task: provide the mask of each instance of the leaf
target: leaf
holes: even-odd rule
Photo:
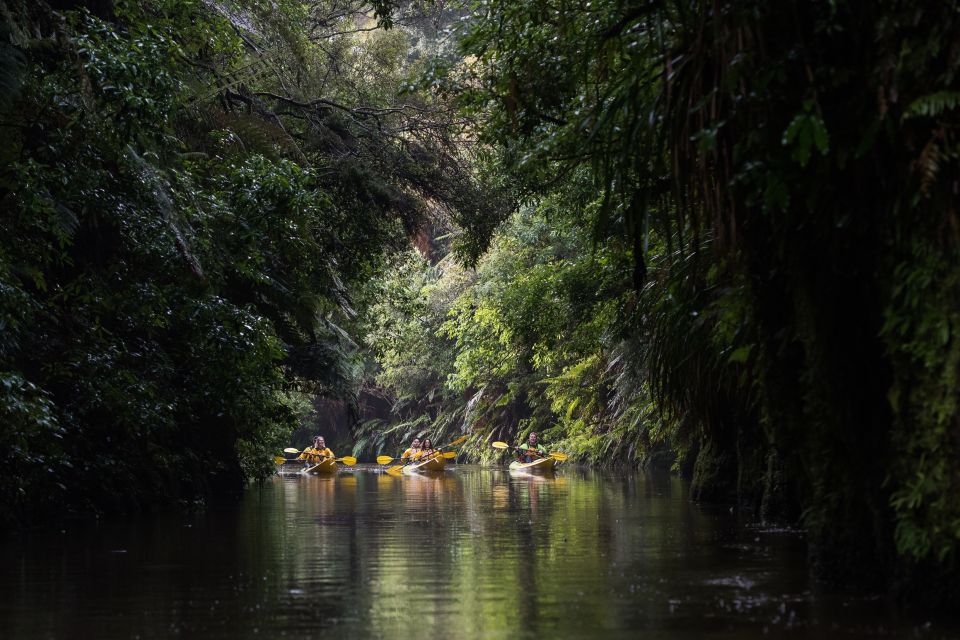
[[[732,352],[728,358],[728,362],[733,363],[745,363],[749,358],[753,348],[752,344],[740,347]]]
[[[825,156],[829,149],[829,134],[823,120],[817,116],[810,116],[809,119],[812,128],[814,144],[819,152]]]
[[[793,159],[798,161],[801,166],[805,166],[809,160],[812,137],[810,133],[806,114],[795,116],[785,131],[782,140],[784,146],[794,145],[794,149],[791,155]]]
[[[811,113],[801,113],[796,115],[787,127],[782,137],[783,146],[795,145],[791,156],[804,168],[808,163],[814,146],[822,155],[826,155],[829,148],[829,134],[825,124],[819,116]]]
[[[776,174],[769,174],[767,181],[767,185],[763,193],[764,203],[764,209],[767,211],[786,209],[790,202],[789,191],[785,183],[778,178]]]

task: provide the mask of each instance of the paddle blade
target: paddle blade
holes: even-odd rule
[[[301,453],[300,450],[290,447],[292,448],[285,448],[283,451],[286,453]]]
[[[456,458],[457,454],[457,453],[452,451],[442,452],[442,457],[446,459],[451,459]]]
[[[505,442],[498,441],[494,441],[496,442],[491,443],[491,446],[498,449],[509,449],[510,445]]]
[[[385,455],[381,455],[376,458],[377,464],[384,465],[391,463],[395,459]]]
[[[469,436],[468,435],[464,435],[448,444],[449,445],[445,445],[449,447],[455,446],[461,444],[467,440]]]
[[[402,473],[402,468],[407,465],[395,465],[386,469],[386,471],[392,475],[398,475]]]
[[[277,456],[273,458],[274,462],[279,465],[285,463],[287,459],[281,456]]]
[[[338,460],[348,466],[354,466],[357,462],[357,458],[350,456],[346,456]]]
[[[567,454],[560,452],[550,452],[549,456],[559,461],[566,461],[568,458]]]

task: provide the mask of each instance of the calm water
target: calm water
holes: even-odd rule
[[[334,477],[278,477],[250,490],[241,505],[214,507],[199,515],[174,514],[106,523],[5,539],[0,555],[0,638],[317,638],[344,637],[519,638],[642,637],[647,638],[854,637],[938,637],[950,634],[916,620],[898,620],[882,600],[833,596],[816,590],[806,577],[802,534],[753,526],[723,507],[710,508],[689,503],[683,482],[667,476],[600,474],[569,468],[550,479],[511,475],[507,470],[460,466],[440,477],[393,477],[357,466]]]

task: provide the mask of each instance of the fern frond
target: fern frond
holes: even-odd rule
[[[960,92],[956,91],[939,91],[919,98],[915,100],[909,105],[904,114],[903,118],[907,119],[919,117],[935,117],[946,111],[954,109],[960,105]]]

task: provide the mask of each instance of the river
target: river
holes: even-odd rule
[[[949,635],[921,620],[900,619],[882,598],[840,596],[818,588],[807,577],[803,532],[759,526],[728,508],[690,503],[684,482],[668,475],[594,472],[570,467],[550,478],[514,475],[501,468],[454,466],[441,477],[392,477],[360,464],[333,477],[284,476],[250,488],[239,504],[212,505],[198,513],[167,513],[81,525],[6,538],[0,556],[0,636],[4,638],[386,638],[605,638],[938,637]]]

